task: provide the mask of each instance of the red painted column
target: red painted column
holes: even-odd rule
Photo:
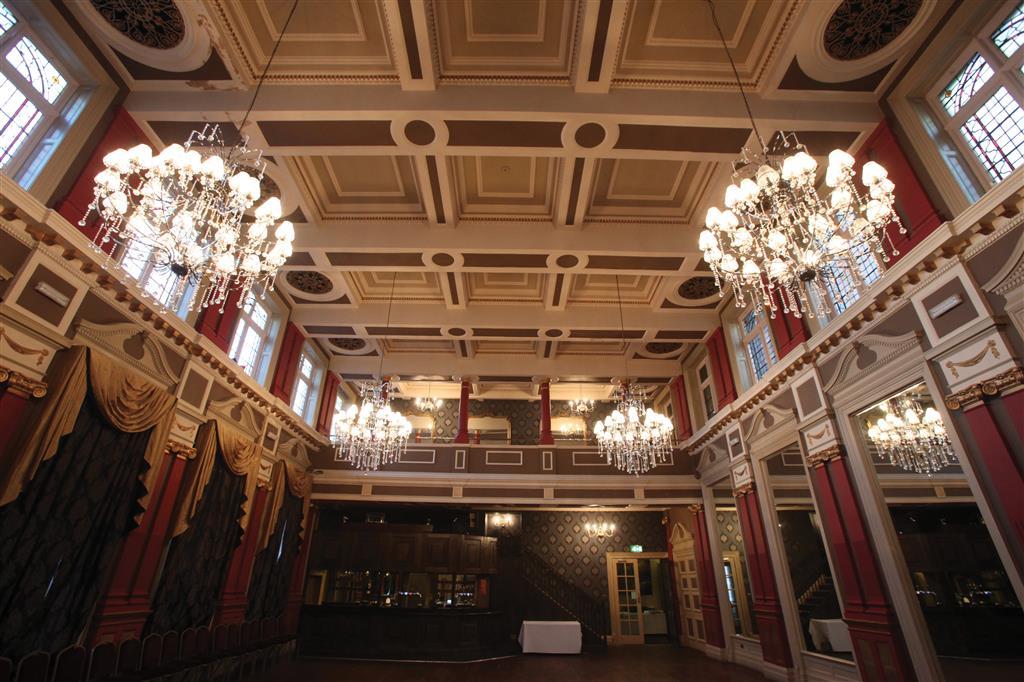
[[[943,219],[928,196],[887,120],[883,120],[860,148],[856,156],[857,169],[866,161],[873,160],[885,167],[888,172],[888,177],[896,186],[896,210],[908,231],[908,234],[900,234],[896,228],[890,226],[889,233],[899,254],[892,257],[892,262],[897,261],[942,223]]]
[[[341,381],[336,373],[328,371],[324,384],[324,388],[323,397],[321,401],[316,423],[316,430],[321,433],[329,436],[334,414],[334,409],[338,391]]]
[[[677,442],[682,442],[691,437],[693,432],[689,413],[688,402],[685,389],[684,376],[679,374],[670,381],[669,386],[676,432],[675,437]]]
[[[139,526],[129,533],[121,548],[109,586],[97,605],[88,641],[93,644],[105,641],[117,641],[140,636],[151,611],[151,596],[164,552],[189,456],[194,456],[194,449],[182,445],[170,444],[161,463],[157,479]]]
[[[461,384],[458,425],[458,430],[453,442],[465,444],[469,444],[469,431],[468,427],[469,417],[469,408],[470,382],[467,380],[462,380]]]
[[[809,333],[804,317],[797,318],[791,313],[786,313],[781,310],[776,311],[774,318],[769,316],[769,323],[776,343],[777,355],[780,360],[795,348],[809,338]]]
[[[550,381],[545,381],[541,383],[539,391],[541,400],[541,416],[539,444],[544,445],[553,445],[554,441],[551,424]]]
[[[770,554],[756,489],[751,483],[736,491],[736,502],[742,530],[746,560],[749,571],[754,604],[753,609],[757,623],[763,659],[767,662],[788,668],[793,665]]]
[[[75,226],[84,218],[94,197],[94,177],[105,168],[102,159],[107,153],[119,148],[127,149],[142,143],[148,144],[149,140],[125,109],[120,107],[106,131],[96,144],[95,150],[86,163],[81,173],[68,192],[56,205],[57,212]],[[94,238],[97,230],[96,225],[97,217],[94,213],[87,224],[80,228],[89,238]]]
[[[317,508],[310,505],[304,529],[303,539],[291,573],[285,608],[284,623],[285,632],[293,634],[298,631],[299,618],[303,602],[308,560],[317,518]]]
[[[286,403],[291,403],[291,395],[294,387],[298,361],[305,338],[297,326],[290,321],[285,327],[284,334],[271,387],[271,393]]]
[[[693,515],[695,541],[694,546],[701,598],[701,609],[705,632],[705,640],[707,644],[720,648],[725,648],[725,639],[717,591],[717,585],[704,506],[698,504],[688,507]]]
[[[718,327],[711,334],[706,342],[706,346],[710,361],[717,400],[717,409],[721,410],[726,405],[734,401],[737,395],[729,360],[723,327]]]
[[[989,401],[979,402],[963,410],[963,414],[977,447],[974,456],[985,472],[984,476],[993,499],[991,505],[1005,520],[1006,530],[1011,533],[1018,548],[1024,547],[1024,479],[1008,437],[994,417]],[[1001,399],[1014,421],[1014,427],[1018,434],[1024,435],[1024,415],[1024,391],[1019,391]]]
[[[841,450],[837,448],[826,455],[810,458],[810,478],[843,605],[844,620],[848,626],[862,680],[869,682],[912,681],[916,679],[903,635],[893,611],[861,508]]]
[[[249,513],[246,531],[241,543],[233,551],[226,578],[217,606],[213,621],[214,625],[225,623],[244,623],[247,606],[248,588],[259,539],[259,530],[263,514],[266,513],[267,489],[261,485],[257,487]]]
[[[239,304],[240,292],[236,288],[229,293],[223,305],[223,313],[220,306],[211,306],[203,309],[199,312],[195,326],[198,331],[213,341],[215,345],[226,353],[230,353],[230,347],[234,330],[240,311]],[[236,357],[231,359],[237,361]]]

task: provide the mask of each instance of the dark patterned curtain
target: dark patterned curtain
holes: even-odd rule
[[[149,467],[144,459],[152,429],[131,434],[118,430],[104,419],[90,394],[85,398],[72,431],[61,439],[55,456],[42,462],[34,476],[15,500],[0,508],[0,645],[0,655],[16,659],[38,648],[55,652],[73,643],[86,625],[124,536],[135,526],[133,517],[142,510],[137,501],[147,492],[138,477]]]
[[[218,449],[210,477],[188,529],[172,540],[153,603],[153,610],[146,628],[148,632],[161,633],[172,630],[181,631],[187,628],[208,625],[214,614],[218,597],[221,593],[233,550],[240,544],[242,533],[240,522],[245,494],[246,477],[232,474]]]
[[[297,497],[286,491],[276,527],[267,545],[255,558],[249,590],[246,620],[257,620],[265,618],[273,618],[283,614],[288,587],[292,572],[299,549],[299,535],[304,504],[303,498]]]

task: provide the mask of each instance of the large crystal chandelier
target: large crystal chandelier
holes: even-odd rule
[[[881,456],[887,458],[892,465],[914,473],[929,474],[937,472],[957,461],[957,457],[948,437],[940,415],[934,407],[922,408],[921,404],[909,397],[901,396],[884,402],[878,406],[884,413],[874,424],[868,423],[868,437]]]
[[[861,264],[874,256],[887,263],[890,254],[897,255],[886,228],[894,223],[901,233],[907,233],[894,210],[894,185],[881,165],[872,161],[864,163],[858,186],[853,157],[838,148],[830,153],[824,181],[831,190],[826,201],[816,190],[818,164],[793,133],[781,133],[766,145],[754,120],[746,94],[715,14],[714,5],[710,1],[712,18],[730,62],[760,149],[743,149],[724,199],[725,210],[709,208],[699,244],[720,288],[731,284],[738,308],[750,304],[768,309],[772,318],[779,309],[799,317],[804,314],[821,315],[836,311],[827,290],[840,277],[861,284]]]
[[[266,166],[260,150],[250,149],[244,135],[235,146],[226,145],[219,125],[207,124],[202,131],[194,131],[183,144],[171,144],[157,154],[146,144],[112,151],[103,158],[104,168],[95,178],[94,200],[79,225],[83,226],[94,211],[100,220],[94,245],[127,274],[135,279],[153,279],[153,272],[162,276],[158,295],[145,286],[146,294],[155,296],[157,305],[177,310],[188,291],[195,290],[188,303],[189,309],[223,305],[232,291],[238,291],[238,306],[242,306],[251,291],[261,296],[271,289],[279,269],[292,254],[293,224],[281,220],[281,199],[271,196],[258,205]],[[237,131],[241,134],[256,101],[270,65],[297,4],[296,0],[255,88],[251,103]]]
[[[332,435],[336,460],[351,463],[355,468],[366,471],[374,471],[384,466],[398,462],[407,445],[412,429],[410,422],[399,412],[392,409],[389,404],[391,396],[391,382],[386,377],[378,382],[365,384],[360,387],[361,406],[350,405],[336,422]]]
[[[642,394],[634,389],[625,378],[618,388],[618,405],[603,421],[598,421],[593,428],[600,452],[607,458],[608,463],[629,474],[639,475],[648,471],[658,465],[668,463],[673,444],[673,426],[670,419],[645,406]],[[628,375],[628,348],[626,344],[621,294],[617,275],[616,285],[625,361],[626,374]]]
[[[378,381],[364,384],[360,388],[362,404],[358,409],[351,404],[335,423],[332,433],[336,461],[348,462],[355,468],[366,471],[374,471],[386,465],[397,463],[407,446],[413,428],[408,419],[389,405],[393,395],[391,377],[383,376],[384,348],[381,344]],[[384,336],[388,336],[397,275],[395,274],[391,285]]]

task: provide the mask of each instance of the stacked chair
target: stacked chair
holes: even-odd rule
[[[275,664],[295,651],[295,635],[283,634],[283,617],[242,623],[220,624],[211,631],[208,627],[150,634],[142,641],[132,638],[116,644],[109,642],[98,644],[90,650],[80,646],[71,646],[55,654],[38,650],[16,662],[0,657],[0,682],[236,682],[270,669]]]

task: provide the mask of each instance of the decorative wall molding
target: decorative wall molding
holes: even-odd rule
[[[13,352],[21,356],[37,358],[34,363],[37,367],[42,366],[44,362],[51,352],[48,348],[32,348],[22,344],[15,340],[5,326],[0,325],[0,349],[5,341]]]
[[[995,339],[991,338],[987,340],[981,351],[969,358],[959,361],[948,360],[943,364],[955,380],[960,378],[959,369],[973,367],[977,365],[984,359],[987,354],[991,352],[993,359],[999,359],[1001,356]]]
[[[876,360],[869,365],[859,369],[859,373],[877,370],[891,361],[898,358],[910,349],[920,346],[921,333],[916,330],[899,336],[889,336],[881,334],[866,334],[851,343],[842,352],[836,373],[824,386],[824,393],[840,392],[852,382],[850,375],[863,348],[876,353]]]
[[[248,437],[255,440],[260,438],[263,432],[263,421],[259,419],[256,410],[245,400],[239,396],[217,401],[209,401],[208,412],[213,415],[220,417],[240,428]]]
[[[163,344],[156,342],[145,328],[133,322],[105,324],[96,324],[83,320],[76,323],[73,341],[83,341],[88,345],[97,347],[155,380],[165,387],[175,386],[181,378],[169,365],[164,354],[166,350]],[[137,341],[141,342],[139,347],[142,357],[137,357],[128,351],[129,344]]]
[[[996,396],[1004,392],[1024,384],[1024,368],[1018,365],[989,379],[947,396],[944,401],[947,408],[951,410],[967,409],[984,398]]]

